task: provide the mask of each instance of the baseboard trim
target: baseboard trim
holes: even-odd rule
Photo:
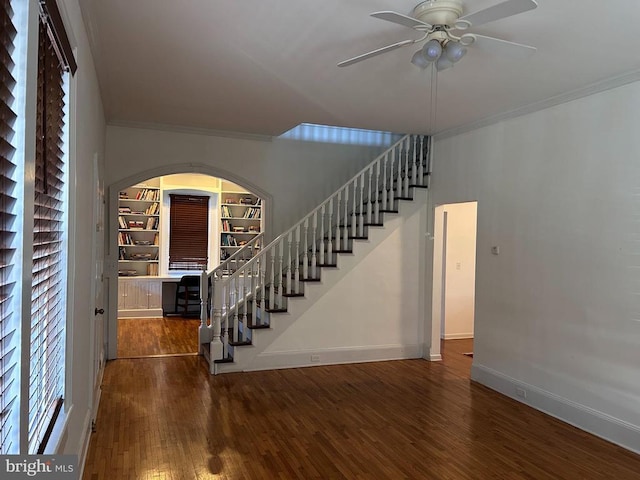
[[[474,337],[473,331],[472,333],[465,333],[449,334],[445,334],[443,337],[444,340],[465,339],[473,339]]]
[[[532,385],[522,382],[482,365],[473,364],[471,374],[472,379],[498,392],[569,424],[634,452],[640,454],[640,426],[632,424],[586,406],[557,395]],[[517,389],[525,392],[526,398],[522,398],[516,395]]]
[[[305,367],[340,364],[357,363],[422,358],[422,346],[418,344],[411,345],[388,345],[365,347],[332,348],[313,350],[306,350],[287,352],[264,352],[255,357],[251,364],[244,371],[253,371]]]
[[[92,414],[91,410],[88,410],[83,423],[83,433],[80,442],[78,450],[79,454],[78,462],[79,474],[78,478],[83,478],[84,469],[86,460],[88,453],[91,438],[92,426]]]
[[[159,317],[163,317],[163,312],[162,308],[156,308],[154,309],[126,309],[118,310],[118,318],[140,318]]]

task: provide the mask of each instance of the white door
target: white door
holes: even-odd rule
[[[104,290],[105,286],[104,279],[105,204],[105,191],[100,158],[96,152],[93,161],[94,185],[95,198],[93,225],[94,225],[92,239],[93,277],[94,318],[92,325],[92,356],[93,366],[92,371],[93,385],[90,408],[92,408],[93,420],[97,413],[97,407],[100,396],[100,388],[106,353],[105,342],[106,336],[105,331]]]

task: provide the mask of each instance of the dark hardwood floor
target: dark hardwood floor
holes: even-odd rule
[[[394,479],[512,479],[517,480],[640,479],[640,457],[543,414],[468,380],[472,359],[462,354],[472,350],[470,340],[457,340],[445,342],[442,363],[411,360],[268,371],[210,376],[201,356],[117,360],[107,363],[96,432],[92,434],[84,475],[84,480],[143,479]]]
[[[158,318],[118,318],[118,343],[117,354],[118,358],[131,358],[164,355],[193,354],[198,353],[198,328],[200,324],[200,320],[196,318],[170,317],[162,317]]]

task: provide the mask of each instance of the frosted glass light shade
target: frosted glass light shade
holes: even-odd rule
[[[454,65],[447,57],[445,54],[438,59],[436,63],[436,67],[437,71],[441,71],[451,67]]]
[[[427,60],[431,62],[438,60],[442,53],[442,46],[437,40],[433,39],[424,44],[422,49],[422,53]]]
[[[452,63],[456,63],[458,61],[466,54],[467,50],[464,46],[459,43],[455,42],[449,42],[445,48],[445,55]]]
[[[426,59],[421,48],[421,50],[416,51],[413,56],[411,60],[411,63],[418,67],[422,69],[425,69],[430,63],[430,61]]]

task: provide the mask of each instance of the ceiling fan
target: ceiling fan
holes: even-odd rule
[[[536,0],[507,0],[487,8],[471,13],[463,15],[463,7],[462,0],[428,0],[420,3],[413,9],[410,16],[391,11],[383,11],[371,13],[373,17],[411,28],[423,34],[421,38],[404,40],[357,56],[338,63],[338,67],[344,67],[395,49],[425,41],[424,45],[414,53],[411,63],[423,69],[434,63],[438,71],[451,67],[465,55],[469,46],[506,56],[525,57],[537,51],[534,47],[465,31],[471,28],[537,8]]]

